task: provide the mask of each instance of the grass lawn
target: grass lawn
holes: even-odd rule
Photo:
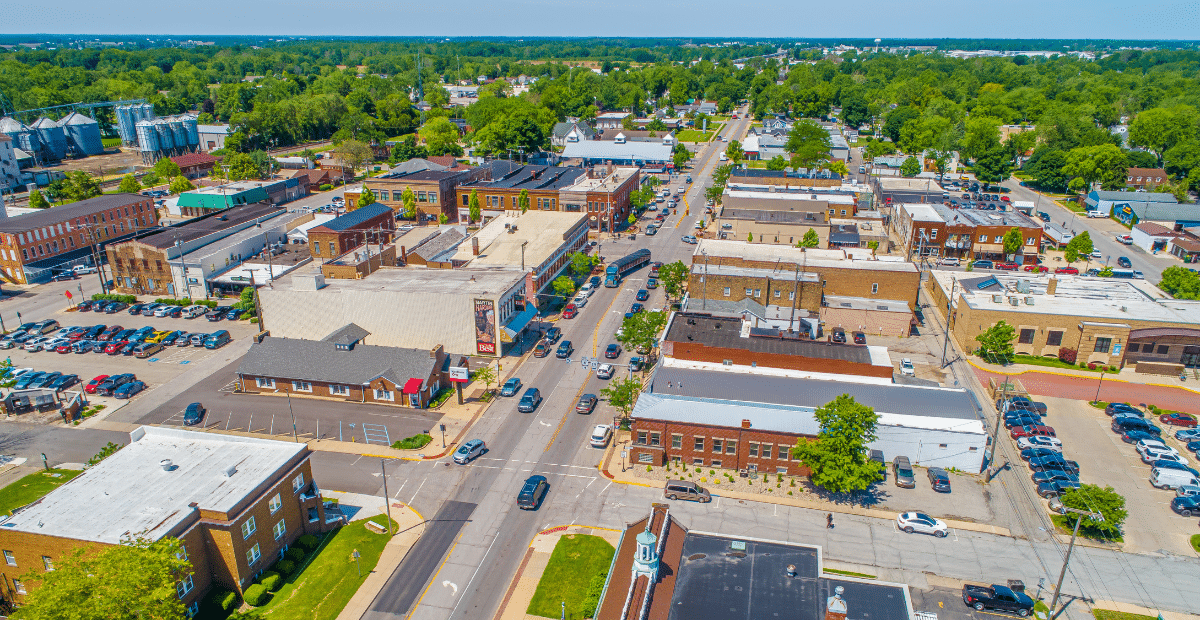
[[[561,614],[560,602],[566,601],[567,616],[571,618],[583,618],[588,610],[581,609],[587,594],[590,582],[598,575],[606,574],[615,553],[615,548],[601,537],[575,534],[563,536],[556,545],[526,613],[549,618],[559,618]]]
[[[44,496],[53,490],[82,473],[83,471],[58,469],[52,469],[48,472],[40,471],[28,475],[0,490],[0,514],[9,515],[13,509],[29,504]]]
[[[1081,367],[1076,364],[1072,364],[1062,361],[1057,358],[1043,357],[1023,355],[1013,355],[1013,363],[1067,369],[1079,371],[1088,371],[1097,373],[1102,372],[1110,372],[1099,366],[1095,369],[1090,369],[1085,366]]]
[[[1158,617],[1154,616],[1138,614],[1101,609],[1092,609],[1094,617],[1098,620],[1158,620]]]
[[[1197,553],[1200,553],[1200,534],[1196,534],[1191,536],[1190,541],[1193,548]]]
[[[335,620],[340,613],[376,565],[388,538],[386,534],[377,533],[365,527],[366,521],[358,521],[345,526],[329,534],[309,563],[297,576],[287,581],[258,612],[262,618],[320,620]],[[356,548],[361,555],[362,578],[358,573],[352,553]],[[382,527],[386,522],[386,517],[378,516],[370,519]]]
[[[115,137],[113,138],[102,138],[102,146],[107,149],[110,148],[115,148],[121,146],[121,141],[120,137]]]
[[[715,132],[711,131],[705,132],[690,129],[679,132],[676,137],[680,142],[706,142],[711,139]]]

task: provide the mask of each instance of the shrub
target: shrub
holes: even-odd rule
[[[288,549],[285,553],[285,557],[286,559],[298,564],[304,559],[305,555],[304,550],[297,548],[293,547]]]
[[[394,443],[391,447],[395,449],[419,449],[424,447],[432,441],[432,437],[427,434],[418,434]]]
[[[1095,370],[1097,366],[1096,362],[1091,362],[1087,364],[1087,368],[1090,370]]]
[[[268,590],[273,592],[278,590],[282,586],[283,582],[281,575],[274,571],[264,571],[259,580],[261,584]]]
[[[646,470],[648,472],[652,472],[652,467],[651,465],[647,465]]]
[[[601,573],[594,576],[589,583],[581,608],[582,617],[588,618],[593,617],[597,609],[604,587],[607,577],[607,573]]]
[[[225,611],[230,611],[238,604],[238,597],[235,591],[226,591],[218,597],[220,598],[216,598],[221,609]],[[221,591],[215,591],[219,593]]]
[[[303,548],[310,551],[319,545],[319,540],[316,536],[309,534],[301,535],[297,540],[297,544]]]
[[[319,191],[328,191],[332,189],[332,185],[328,184],[322,184],[320,185],[319,186]]]
[[[266,587],[261,584],[253,584],[246,589],[243,597],[245,602],[250,606],[257,607],[266,603],[269,599],[269,593]]]
[[[296,565],[293,561],[286,559],[278,561],[274,566],[273,569],[281,575],[290,575],[295,571]]]
[[[137,302],[137,297],[132,295],[106,294],[98,293],[92,295],[91,299],[94,301],[119,301],[125,303],[132,304]]]
[[[1065,347],[1059,348],[1058,356],[1061,361],[1068,364],[1072,364],[1076,363],[1078,354],[1077,350]]]

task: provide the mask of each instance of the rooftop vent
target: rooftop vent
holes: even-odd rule
[[[163,459],[160,461],[160,465],[164,471],[172,471],[175,467],[170,459]]]
[[[1019,298],[1014,296],[1009,298],[1010,305],[1014,306],[1018,306],[1020,302]]]
[[[223,472],[225,477],[230,478],[235,474],[237,470],[236,465],[229,465]]]

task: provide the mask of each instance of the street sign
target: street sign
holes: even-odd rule
[[[449,380],[455,382],[469,382],[469,371],[467,367],[452,367],[449,368]]]
[[[591,370],[595,370],[599,368],[599,364],[598,360],[593,359],[590,364],[590,366]]]

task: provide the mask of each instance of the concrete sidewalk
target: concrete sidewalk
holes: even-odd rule
[[[399,524],[399,531],[386,545],[375,567],[338,616],[338,620],[359,620],[368,609],[370,605],[424,531],[425,527],[425,520],[418,512],[402,502],[392,501],[391,506],[392,519]],[[378,506],[364,507],[362,512],[373,509],[377,515],[385,511],[381,501]]]
[[[782,494],[778,495],[742,492],[717,486],[704,485],[714,497],[798,507],[823,512],[871,517],[890,521],[896,518],[896,511],[876,509],[797,497]],[[618,431],[614,436],[600,467],[602,474],[617,483],[629,484],[651,488],[660,488],[661,483],[638,477],[634,472],[634,467],[627,467],[623,473],[619,467],[609,469],[620,445],[627,445],[629,441],[629,431]],[[1012,537],[1011,531],[1006,528],[983,523],[949,519],[943,519],[950,528]]]
[[[538,533],[530,544],[522,562],[511,582],[493,620],[540,620],[541,616],[536,616],[526,613],[555,547],[563,536],[584,535],[599,536],[616,548],[620,540],[621,532],[617,530],[576,525],[549,528]]]

